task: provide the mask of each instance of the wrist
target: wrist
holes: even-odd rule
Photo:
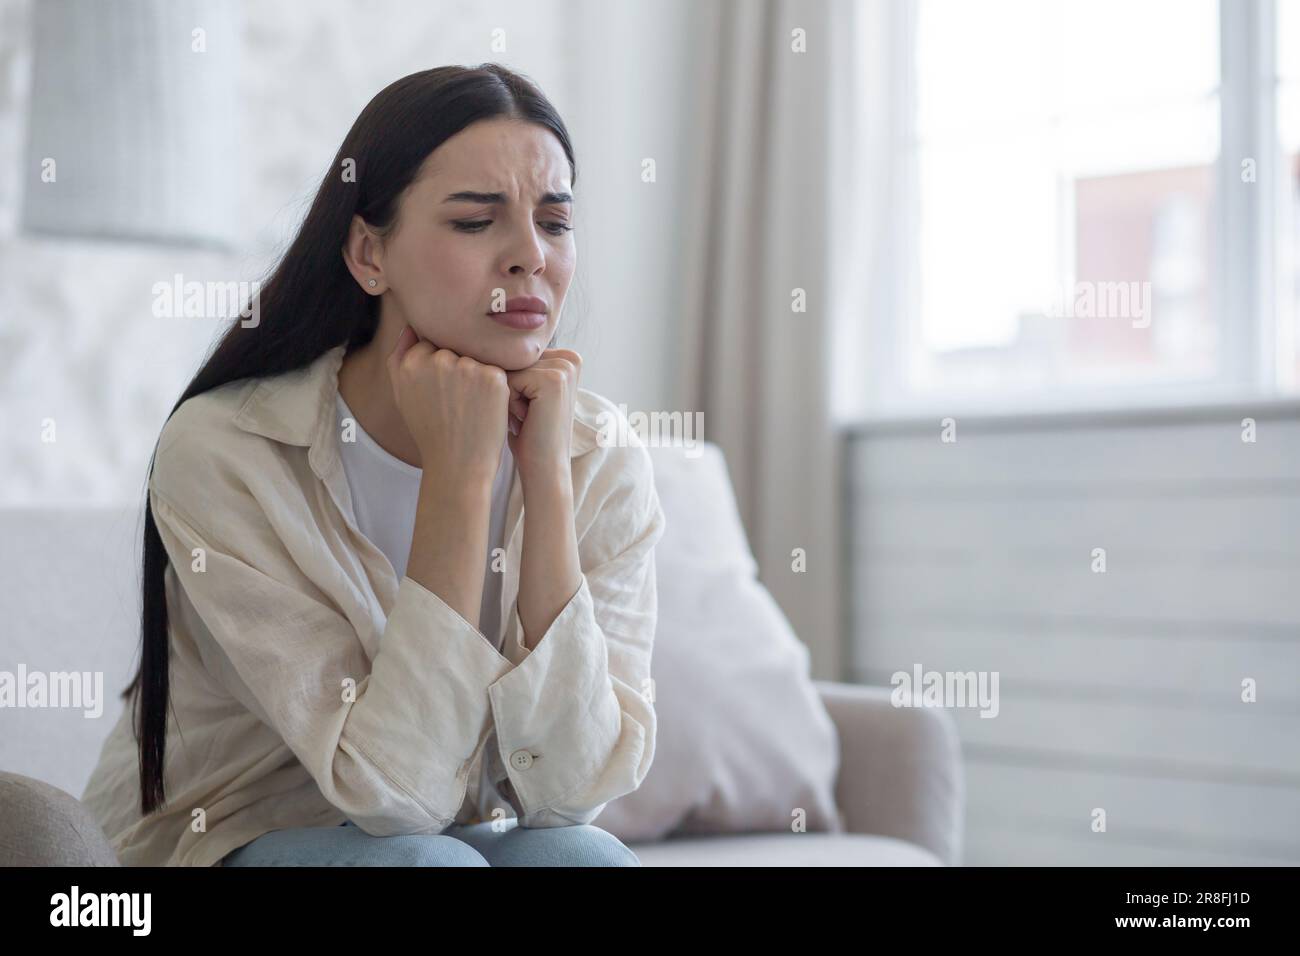
[[[429,498],[453,508],[470,510],[475,509],[480,505],[490,504],[493,476],[466,473],[447,480],[427,472],[421,481],[419,493],[420,498]]]
[[[525,499],[541,496],[572,495],[572,474],[570,464],[566,461],[562,463],[557,462],[526,469],[521,467],[519,471]]]

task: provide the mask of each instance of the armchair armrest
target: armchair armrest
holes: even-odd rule
[[[839,733],[841,764],[836,786],[836,799],[847,831],[895,837],[928,849],[948,866],[961,864],[965,803],[965,785],[959,737],[952,716],[938,708],[897,708],[891,704],[889,687],[819,681],[813,681]]]
[[[0,866],[120,866],[119,860],[105,835],[86,807],[65,791],[37,779],[14,773],[0,771]]]

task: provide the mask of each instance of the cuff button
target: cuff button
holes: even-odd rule
[[[528,769],[533,763],[533,756],[528,750],[520,749],[513,752],[510,757],[511,764],[515,769],[522,770]]]

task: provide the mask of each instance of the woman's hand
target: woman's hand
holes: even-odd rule
[[[547,349],[536,363],[525,369],[505,372],[509,390],[510,435],[506,438],[522,479],[526,486],[530,476],[548,476],[566,479],[570,476],[570,449],[574,404],[577,392],[582,360],[578,353],[565,349]]]
[[[490,485],[499,467],[502,446],[508,432],[508,404],[512,394],[504,370],[436,346],[407,326],[402,332],[387,362],[396,404],[420,451],[422,468],[450,488],[469,483]]]

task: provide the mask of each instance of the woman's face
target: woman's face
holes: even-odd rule
[[[418,176],[401,198],[395,232],[380,241],[374,253],[383,291],[381,319],[395,336],[406,323],[432,344],[511,371],[534,365],[554,336],[576,263],[569,162],[557,138],[543,126],[516,120],[495,119],[474,123],[446,141],[427,157]],[[544,304],[544,321],[536,328],[515,328],[493,318],[491,313],[516,307],[506,303],[519,297],[536,297]]]

